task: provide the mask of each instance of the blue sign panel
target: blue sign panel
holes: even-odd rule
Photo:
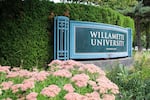
[[[120,32],[112,30],[103,29],[99,28],[100,29],[96,28],[85,27],[81,27],[77,26],[79,27],[75,27],[75,52],[78,53],[97,53],[102,52],[100,53],[105,52],[103,53],[112,52],[126,52],[127,50],[127,33],[125,32]]]
[[[69,20],[69,18],[68,17],[60,16],[56,16],[54,22],[54,59],[66,60],[71,59],[83,59],[110,58],[127,57],[131,57],[132,53],[132,38],[131,29],[129,28],[124,28],[119,26],[107,24],[90,22],[81,21],[77,21]]]
[[[118,26],[111,25],[98,23],[88,22],[74,21],[70,21],[70,58],[75,59],[79,59],[98,58],[109,58],[124,57],[129,56],[128,53],[128,47],[129,43],[128,41],[129,29],[120,27]],[[130,41],[131,42],[131,38]],[[131,45],[131,43],[129,44]]]

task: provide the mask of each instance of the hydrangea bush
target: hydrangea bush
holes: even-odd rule
[[[115,100],[115,94],[118,94],[119,92],[118,86],[110,81],[105,75],[105,72],[98,67],[92,64],[82,64],[82,63],[71,60],[63,61],[57,60],[55,60],[48,64],[48,68],[46,71],[42,70],[32,69],[34,70],[30,71],[24,69],[16,68],[12,68],[9,66],[0,66],[0,100]]]

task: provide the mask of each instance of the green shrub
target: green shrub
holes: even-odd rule
[[[150,91],[150,75],[148,74],[150,70],[150,66],[149,66],[150,61],[149,56],[150,55],[149,52],[145,52],[143,53],[135,53],[134,58],[135,63],[133,68],[129,69],[128,69],[124,66],[120,66],[113,69],[107,75],[111,80],[119,86],[120,91],[120,95],[117,96],[117,100],[149,100],[150,98],[150,93],[147,91]]]
[[[75,4],[69,4],[57,3],[57,4],[50,2],[46,0],[31,0],[17,1],[17,3],[13,3],[15,2],[14,0],[10,1],[5,0],[8,2],[3,1],[1,7],[0,5],[1,10],[0,11],[2,16],[0,16],[0,22],[1,20],[0,27],[0,64],[5,65],[16,66],[20,66],[29,69],[32,67],[30,66],[36,66],[41,67],[48,63],[52,58],[53,60],[53,17],[56,16],[65,15],[65,12],[69,11],[69,18],[72,20],[87,21],[105,23],[122,26],[125,27],[131,27],[134,31],[134,25],[133,20],[129,18],[124,16],[117,12],[109,8],[107,8],[91,6]],[[7,10],[5,6],[10,6]],[[15,4],[15,6],[11,6],[9,5]]]
[[[50,40],[51,37],[49,36],[47,28],[48,26],[49,5],[49,2],[44,1],[42,2],[36,1],[32,2],[32,1],[27,0],[23,2],[22,7],[22,15],[21,15],[16,18],[4,18],[4,20],[0,25],[1,26],[0,33],[1,34],[0,41],[0,64],[4,65],[17,66],[22,66],[25,68],[30,69],[32,65],[33,66],[40,66],[40,67],[47,63],[49,59],[53,59],[49,57],[52,57],[52,44]]]

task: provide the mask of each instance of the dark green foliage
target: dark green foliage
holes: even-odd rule
[[[16,66],[20,66],[25,68],[30,69],[34,66],[41,67],[46,66],[47,62],[48,64],[51,59],[53,59],[53,17],[56,16],[64,15],[69,16],[71,20],[88,21],[105,23],[127,27],[131,27],[134,31],[134,24],[133,20],[128,17],[126,17],[115,11],[109,8],[91,6],[76,4],[66,4],[60,3],[56,4],[48,1],[46,0],[23,0],[25,1],[17,0],[16,2],[9,0],[5,0],[7,1],[1,1],[0,8],[1,8],[0,13],[1,14],[0,19],[0,64],[5,65]],[[68,11],[68,15],[64,14]],[[5,9],[8,8],[9,5],[10,9]]]
[[[32,2],[32,0],[26,0],[23,2],[19,4],[22,6],[22,14],[17,17],[5,17],[4,15],[2,23],[0,23],[0,28],[1,26],[0,33],[0,64],[6,65],[17,66],[22,66],[25,68],[29,69],[33,66],[40,66],[40,67],[47,63],[50,58],[52,55],[52,43],[51,43],[49,34],[47,29],[48,25],[49,6],[53,4],[50,3],[45,1],[41,2],[37,1]],[[5,12],[2,13],[5,14]]]
[[[130,70],[123,66],[115,67],[117,68],[112,69],[112,71],[107,74],[107,77],[110,77],[108,78],[114,82],[114,83],[118,85],[120,92],[119,96],[118,94],[116,100],[149,100],[150,98],[150,92],[149,94],[150,88],[150,78],[148,73],[146,76],[148,77],[145,77],[145,69],[147,69],[149,72],[149,67],[144,67],[145,65],[146,64],[142,65],[144,66],[138,65],[139,68],[137,69],[136,67],[138,66],[134,66],[135,69]]]

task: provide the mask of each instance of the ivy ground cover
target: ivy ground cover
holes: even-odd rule
[[[55,60],[48,64],[48,69],[46,70],[42,70],[34,69],[31,71],[19,68],[13,68],[9,66],[0,66],[0,100],[115,100],[115,94],[118,94],[119,92],[118,86],[112,82],[106,77],[105,72],[98,67],[92,64],[82,64],[82,63],[71,60],[63,61]]]

